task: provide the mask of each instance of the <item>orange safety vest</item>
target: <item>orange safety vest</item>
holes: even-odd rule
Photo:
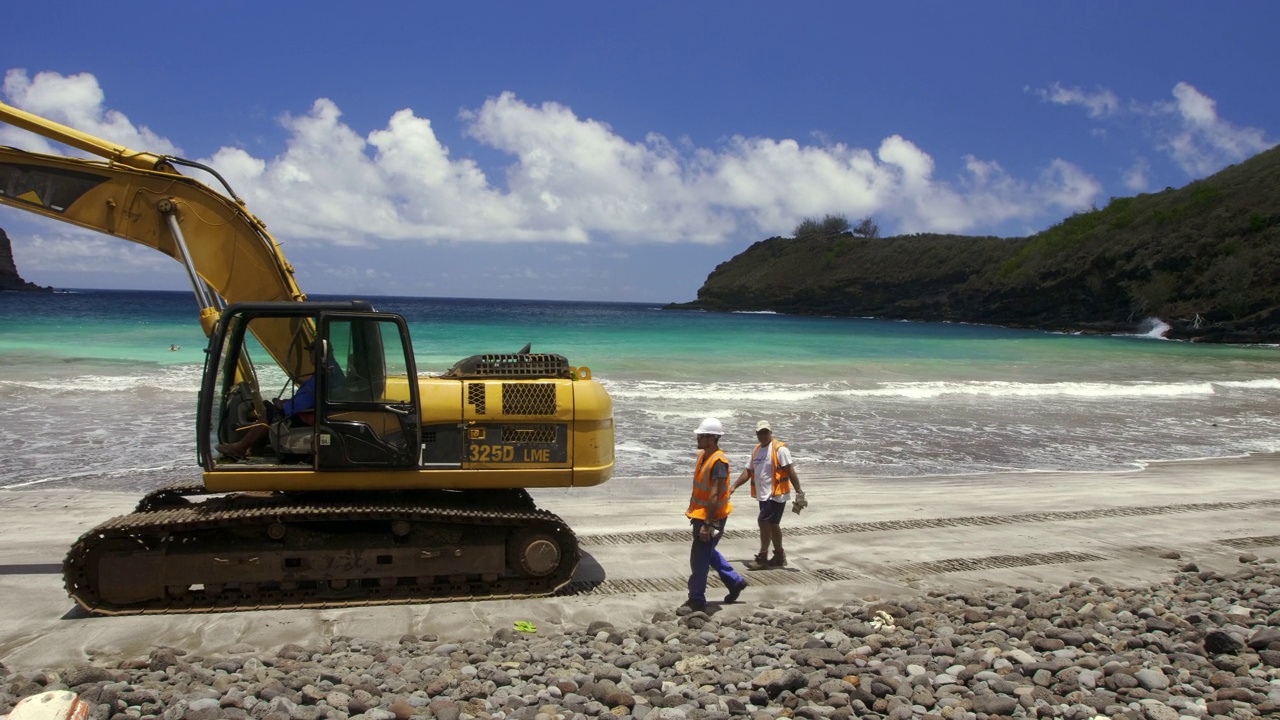
[[[771,496],[775,497],[791,491],[790,474],[785,468],[778,466],[777,448],[785,447],[785,443],[772,439],[771,444],[772,462],[774,469],[773,485]],[[763,446],[759,443],[753,451],[751,457],[751,466],[752,470],[751,481],[751,497],[757,497],[757,491],[754,473],[754,463],[755,453]]]
[[[711,479],[711,469],[717,461],[724,462],[727,470],[729,466],[728,458],[722,450],[718,449],[707,457],[706,450],[700,450],[695,470],[691,499],[686,515],[690,519],[708,520],[707,515],[708,508],[718,505],[721,513],[710,519],[715,520],[726,518],[732,510],[732,505],[729,500],[729,487],[728,476],[718,484]]]

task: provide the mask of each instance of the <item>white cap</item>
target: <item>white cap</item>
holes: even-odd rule
[[[696,430],[696,434],[700,435],[707,434],[721,436],[725,433],[722,423],[718,419],[708,417],[703,420]]]
[[[765,431],[771,431],[770,423],[766,420],[762,420],[757,423],[756,428],[756,432]]]

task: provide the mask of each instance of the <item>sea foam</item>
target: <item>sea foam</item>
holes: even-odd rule
[[[654,400],[661,399],[723,403],[729,401],[780,402],[801,402],[824,398],[897,398],[911,400],[927,400],[947,396],[967,396],[996,398],[1031,397],[1115,398],[1120,397],[1184,397],[1214,395],[1216,385],[1264,390],[1280,390],[1280,380],[1266,379],[1253,381],[1153,382],[1067,382],[1033,383],[994,381],[958,381],[884,382],[871,387],[852,387],[845,383],[800,383],[796,384],[716,382],[706,383],[653,381],[621,382],[604,381],[609,392],[617,400]]]

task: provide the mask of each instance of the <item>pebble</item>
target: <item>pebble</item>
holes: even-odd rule
[[[1250,561],[1230,576],[1190,568],[1155,586],[1118,588],[1094,577],[1056,589],[992,590],[982,594],[938,592],[891,602],[852,600],[838,607],[761,607],[742,617],[660,611],[639,628],[619,628],[604,617],[563,633],[528,634],[499,631],[487,640],[465,642],[411,634],[387,643],[339,636],[262,652],[243,644],[216,656],[198,657],[176,647],[156,647],[146,657],[102,658],[72,666],[17,672],[0,665],[0,714],[8,713],[21,698],[49,690],[71,689],[90,705],[92,720],[348,720],[584,720],[591,718],[650,720],[806,719],[811,720],[982,720],[995,717],[1154,720],[1280,717],[1280,573],[1276,563]]]

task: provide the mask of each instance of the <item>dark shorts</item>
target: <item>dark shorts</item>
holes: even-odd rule
[[[759,502],[760,509],[758,519],[761,522],[769,524],[780,524],[782,518],[784,514],[786,503],[770,500]]]
[[[303,427],[315,425],[314,410],[308,409],[298,411],[293,415],[288,417],[288,427]],[[274,403],[269,402],[264,405],[268,424],[274,424],[285,419],[283,412],[274,405]]]

